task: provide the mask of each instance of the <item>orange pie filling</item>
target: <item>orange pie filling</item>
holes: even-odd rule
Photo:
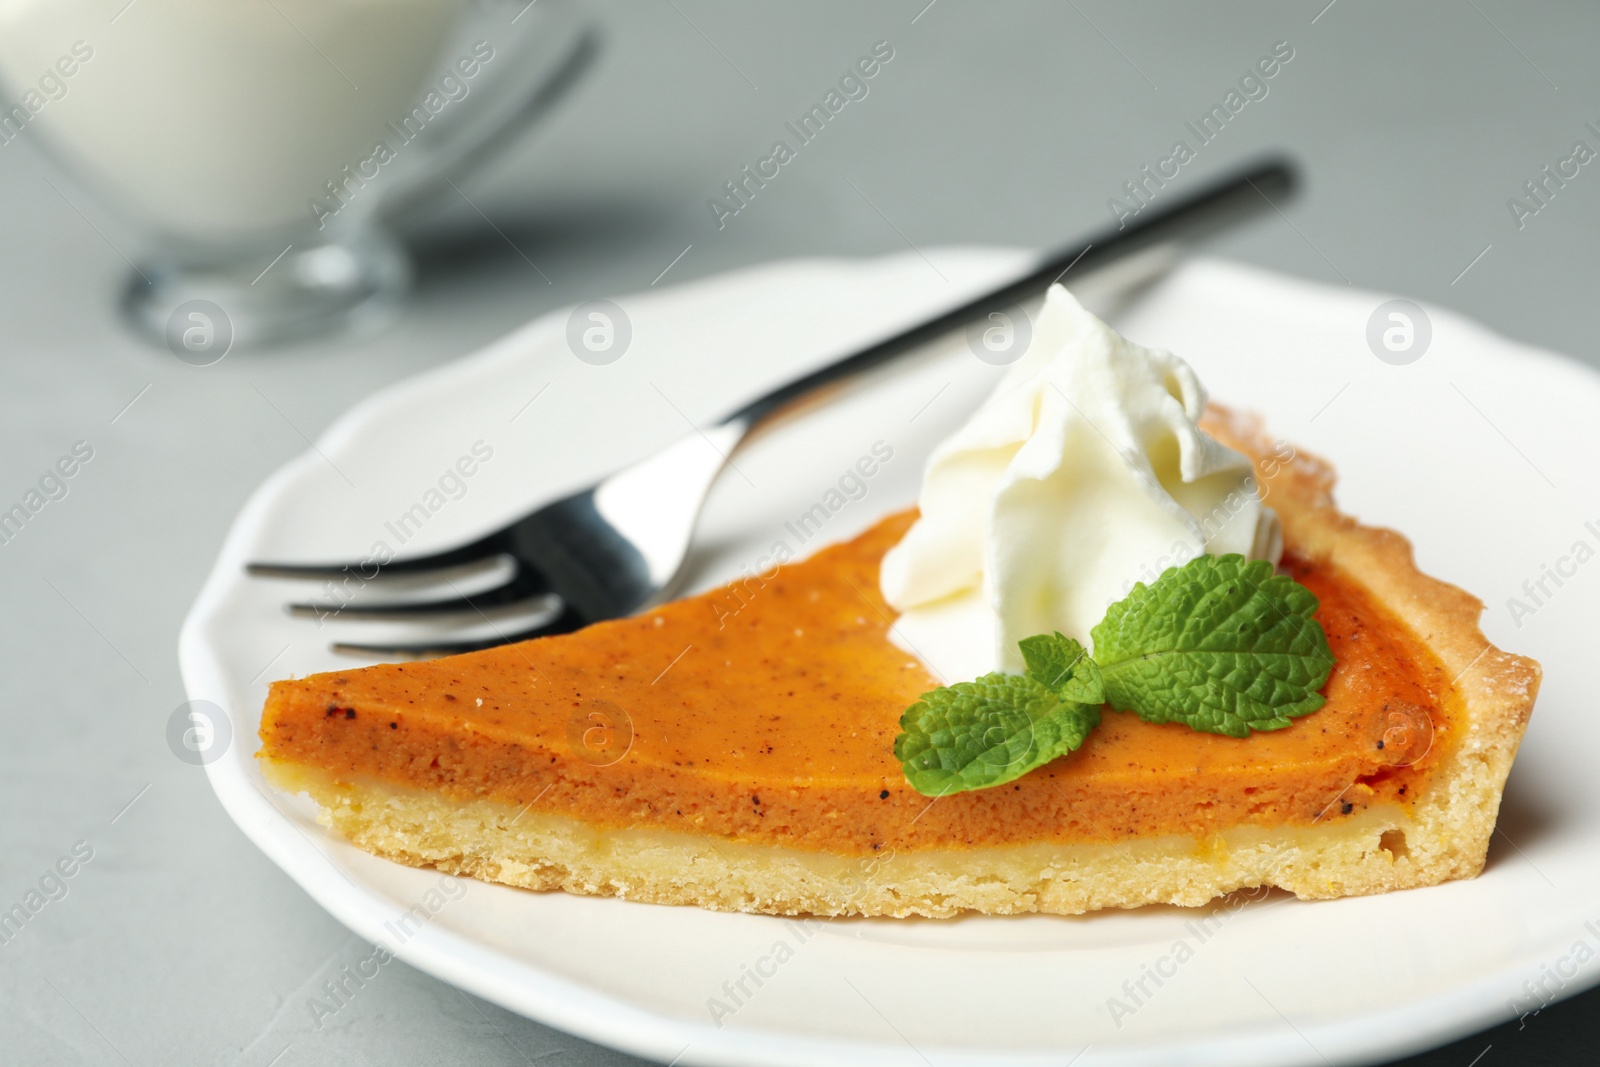
[[[1238,739],[1196,732],[1180,724],[1152,725],[1110,710],[1082,748],[1005,786],[931,799],[908,786],[892,751],[901,713],[938,681],[886,636],[894,615],[878,593],[878,563],[913,519],[907,511],[806,560],[628,619],[600,623],[579,632],[430,662],[393,664],[274,683],[262,718],[263,759],[318,769],[337,780],[378,782],[575,818],[598,827],[652,827],[760,844],[845,854],[1051,842],[1116,842],[1175,833],[1204,838],[1236,825],[1326,825],[1375,805],[1409,806],[1447,755],[1463,718],[1462,703],[1441,663],[1411,631],[1338,568],[1287,549],[1282,568],[1320,597],[1320,620],[1336,659],[1323,707],[1286,728]]]

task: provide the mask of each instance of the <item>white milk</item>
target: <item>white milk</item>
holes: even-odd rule
[[[367,156],[389,122],[397,121],[419,103],[452,56],[443,55],[466,0],[125,0],[0,0],[0,73],[8,111],[0,116],[0,161],[11,141],[40,136],[143,223],[170,237],[221,243],[276,229],[314,225],[308,204],[346,167]]]

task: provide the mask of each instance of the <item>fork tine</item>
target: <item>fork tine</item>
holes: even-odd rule
[[[254,561],[246,564],[247,573],[256,577],[307,579],[335,578],[347,576],[353,572],[365,579],[388,575],[414,574],[471,564],[505,553],[508,547],[503,532],[497,532],[479,540],[457,548],[425,556],[394,560],[379,565],[366,560],[337,564],[303,564]],[[375,567],[378,573],[368,576],[364,571]]]
[[[550,595],[550,587],[544,577],[523,566],[519,566],[514,577],[503,584],[478,593],[453,598],[405,602],[359,604],[327,602],[302,602],[289,604],[286,609],[293,615],[320,619],[350,617],[366,620],[387,618],[403,619],[497,609],[525,603],[538,597]]]
[[[541,637],[570,632],[586,624],[585,620],[572,608],[564,607],[555,617],[544,623],[513,633],[501,633],[489,638],[452,642],[421,639],[388,643],[338,642],[330,646],[334,652],[367,656],[374,655],[403,655],[413,658],[432,658],[482,650]]]

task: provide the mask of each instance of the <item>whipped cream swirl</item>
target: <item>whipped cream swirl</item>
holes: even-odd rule
[[[901,613],[890,635],[948,684],[995,670],[1022,672],[1018,640],[1057,630],[1090,646],[1090,630],[1133,586],[1197,555],[1237,553],[1277,563],[1283,545],[1276,515],[1262,503],[1251,461],[1198,428],[1208,395],[1188,365],[1171,353],[1142,348],[1125,340],[1057,284],[1047,294],[1029,350],[1009,371],[983,406],[930,456],[919,500],[921,517],[883,560],[880,583],[886,600]]]

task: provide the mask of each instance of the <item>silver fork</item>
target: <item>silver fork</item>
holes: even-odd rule
[[[305,564],[253,562],[246,569],[254,576],[327,580],[359,575],[361,581],[407,576],[439,577],[464,566],[510,561],[511,575],[503,584],[475,594],[439,600],[362,604],[305,602],[288,605],[291,613],[356,619],[455,620],[457,629],[491,620],[487,612],[547,602],[543,619],[531,627],[478,640],[417,640],[382,643],[338,642],[334,650],[363,654],[423,656],[459,653],[569,631],[601,620],[629,615],[669,599],[677,589],[702,503],[731,454],[752,430],[773,414],[821,390],[855,378],[944,335],[1039,294],[1071,269],[1087,272],[1153,247],[1191,241],[1264,208],[1292,192],[1295,177],[1289,164],[1274,159],[1215,184],[1158,212],[1145,208],[1136,221],[1047,258],[1030,274],[758,397],[716,423],[583,490],[544,505],[503,528],[449,551],[386,563]]]

